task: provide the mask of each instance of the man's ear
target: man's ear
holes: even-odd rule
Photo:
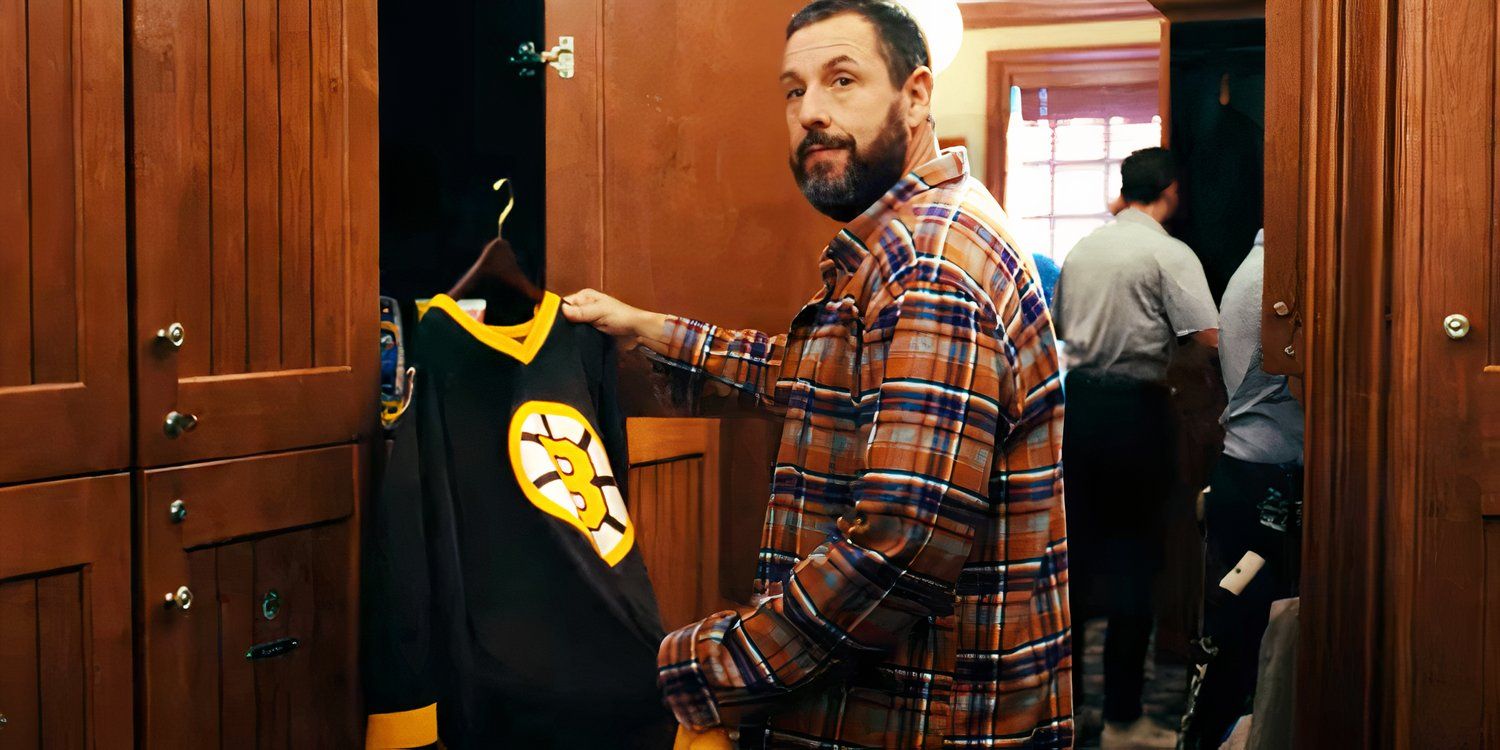
[[[903,93],[907,99],[906,124],[907,128],[915,128],[927,121],[931,113],[934,78],[932,71],[926,66],[919,66],[909,76],[903,88]]]

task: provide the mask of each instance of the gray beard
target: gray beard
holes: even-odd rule
[[[791,165],[799,187],[805,197],[814,208],[833,219],[846,223],[859,216],[872,206],[903,177],[909,136],[896,114],[894,106],[892,116],[888,119],[886,127],[871,144],[868,153],[862,154],[857,145],[849,149],[848,162],[842,176],[835,178],[820,176],[818,168],[809,173],[804,170],[800,161],[794,154]]]

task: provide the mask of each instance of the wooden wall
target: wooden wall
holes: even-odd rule
[[[727,327],[782,331],[819,285],[817,258],[839,226],[807,205],[788,168],[790,137],[778,80],[786,23],[804,1],[678,3],[672,0],[568,0],[546,3],[547,43],[564,34],[576,37],[578,74],[569,80],[547,75],[547,287],[562,293],[592,286],[643,308],[704,319]],[[642,357],[626,354],[620,383],[627,414],[665,418],[717,417],[726,459],[720,468],[724,512],[717,527],[704,530],[702,543],[718,550],[704,572],[738,602],[748,600],[769,488],[771,459],[779,433],[775,422],[737,408],[733,399],[704,399],[695,411],[661,401]],[[644,470],[643,481],[668,481],[679,466]],[[704,600],[694,615],[706,615],[719,605]],[[664,601],[670,620],[678,609]]]

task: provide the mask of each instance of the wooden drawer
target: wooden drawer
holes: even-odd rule
[[[348,445],[328,448],[206,463],[144,472],[143,505],[147,524],[183,551],[229,542],[237,539],[346,518],[354,511],[356,447]],[[173,503],[180,501],[187,515],[179,522],[173,519]],[[152,540],[165,546],[167,540]]]
[[[140,583],[138,598],[143,686],[141,739],[146,747],[257,746],[351,747],[357,744],[356,689],[359,448],[349,445],[141,472],[139,476]],[[166,598],[184,589],[192,594],[188,608]],[[178,501],[186,515],[172,512]]]

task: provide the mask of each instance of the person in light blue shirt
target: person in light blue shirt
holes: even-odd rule
[[[1267,373],[1263,368],[1261,331],[1264,266],[1264,231],[1229,282],[1221,303],[1219,354],[1229,402],[1221,421],[1226,430],[1224,451],[1211,477],[1211,489],[1204,498],[1207,545],[1203,634],[1220,650],[1208,667],[1196,704],[1196,714],[1185,745],[1189,748],[1219,748],[1222,738],[1240,716],[1250,712],[1255,690],[1260,646],[1273,601],[1295,595],[1297,578],[1296,551],[1300,541],[1300,502],[1302,482],[1304,413],[1285,376]],[[1240,594],[1231,596],[1218,582],[1250,552],[1266,562]]]

